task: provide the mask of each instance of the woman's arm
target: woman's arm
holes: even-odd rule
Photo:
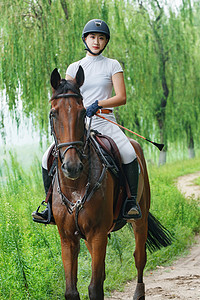
[[[99,100],[98,102],[99,106],[101,106],[104,108],[115,107],[123,105],[127,104],[126,103],[126,91],[123,74],[122,72],[117,72],[119,73],[115,73],[112,77],[113,87],[115,92],[115,96],[112,97],[104,100]]]

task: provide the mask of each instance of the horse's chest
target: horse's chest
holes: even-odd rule
[[[76,201],[80,200],[78,201],[82,200],[82,197],[80,193],[76,191],[74,191],[73,193],[72,191],[71,197],[72,195],[72,199],[70,199],[74,202],[78,202]]]

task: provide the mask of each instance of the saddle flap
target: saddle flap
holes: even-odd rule
[[[108,136],[97,133],[95,136],[96,139],[99,144],[104,150],[105,151],[112,157],[120,170],[122,170],[122,163],[120,154],[117,146],[113,139]]]

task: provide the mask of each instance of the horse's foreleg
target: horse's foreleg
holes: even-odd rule
[[[145,299],[145,290],[143,280],[143,273],[147,258],[146,257],[146,248],[147,230],[147,224],[145,221],[144,224],[140,224],[140,226],[135,225],[137,226],[134,227],[135,243],[136,244],[134,253],[135,263],[137,270],[137,284],[133,300],[141,300]],[[142,223],[142,220],[138,222],[138,223]]]
[[[103,300],[104,298],[103,284],[105,279],[105,260],[107,241],[107,236],[108,235],[104,234],[103,235],[99,235],[94,237],[91,242],[89,242],[86,244],[90,252],[92,259],[92,276],[90,284],[88,289],[89,291],[89,296],[90,300]]]
[[[68,300],[80,300],[79,294],[77,288],[77,268],[78,262],[79,244],[78,240],[76,243],[72,241],[69,242],[67,239],[62,239],[61,237],[62,257],[65,273],[66,283],[66,287],[65,298]]]

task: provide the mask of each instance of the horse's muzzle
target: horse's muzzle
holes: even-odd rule
[[[80,175],[83,170],[83,164],[80,160],[80,162],[74,162],[74,163],[70,161],[67,161],[62,163],[61,168],[65,177],[70,178],[68,179],[74,180],[78,179]]]

